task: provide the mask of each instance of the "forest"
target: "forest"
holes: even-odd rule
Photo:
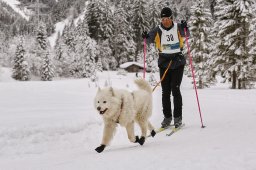
[[[187,21],[190,33],[189,44],[196,76],[198,88],[206,88],[216,83],[216,77],[221,76],[224,82],[231,82],[231,89],[246,89],[254,87],[256,79],[256,4],[254,0],[197,0],[193,1],[185,0],[122,0],[118,1],[110,0],[76,0],[72,1],[66,0],[20,0],[19,8],[27,15],[29,19],[23,17],[12,9],[7,3],[0,1],[0,67],[9,67],[13,69],[13,78],[17,80],[26,81],[32,80],[36,77],[43,81],[52,81],[54,77],[77,78],[89,78],[94,82],[97,78],[97,71],[110,70],[119,70],[119,65],[130,61],[143,62],[143,40],[141,36],[143,31],[149,31],[160,24],[160,12],[162,8],[167,6],[171,8],[173,12],[174,22]],[[158,55],[154,45],[147,45],[147,71],[153,73],[158,71],[157,62]],[[48,39],[53,33],[58,35],[52,47]],[[62,21],[66,23],[63,30],[56,29],[55,25]],[[189,62],[188,51],[186,47],[183,52]],[[186,74],[190,74],[188,66]]]

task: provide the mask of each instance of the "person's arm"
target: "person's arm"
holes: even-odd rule
[[[151,43],[155,43],[156,34],[157,34],[158,27],[157,27],[153,29],[149,32],[145,31],[142,33],[142,37],[143,39],[146,38],[146,40],[147,44]]]
[[[149,37],[147,39],[147,43],[155,43],[156,34],[157,34],[158,27],[155,28],[148,33]]]

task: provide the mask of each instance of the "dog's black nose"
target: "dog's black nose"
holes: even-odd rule
[[[97,107],[97,110],[100,111],[101,109],[101,107]]]

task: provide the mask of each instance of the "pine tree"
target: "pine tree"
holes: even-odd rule
[[[77,77],[81,77],[90,78],[95,72],[96,66],[95,68],[96,63],[95,62],[96,56],[98,56],[98,46],[96,42],[96,41],[89,37],[89,28],[85,19],[83,22],[79,23],[79,26],[74,30],[76,30],[75,41],[77,42],[75,47],[76,51],[73,55],[73,61],[71,62],[70,69],[73,74]]]
[[[255,6],[253,10],[254,17],[251,23],[249,31],[250,31],[249,38],[250,36],[250,38],[247,45],[249,49],[249,55],[246,61],[248,64],[247,63],[248,68],[244,71],[247,71],[248,73],[247,77],[249,81],[247,83],[246,81],[246,86],[250,88],[254,83],[255,85],[256,77],[256,4],[255,2]]]
[[[103,70],[102,62],[101,59],[98,59],[97,64],[96,62],[97,66],[96,64],[96,70],[102,72]]]
[[[111,50],[109,40],[107,40],[103,41],[100,45],[99,43],[99,55],[98,60],[101,60],[103,69],[106,70],[115,70],[117,66],[117,63],[113,55],[112,48]]]
[[[3,65],[9,66],[7,65],[9,65],[7,61],[5,60],[8,60],[10,58],[8,54],[9,43],[6,35],[0,30],[0,66]]]
[[[148,72],[150,72],[150,75],[148,80],[151,85],[154,86],[157,84],[156,77],[155,79],[154,73],[158,71],[157,60],[158,56],[158,52],[154,45],[155,44],[149,44],[151,45],[147,47],[147,53],[146,62],[147,66],[146,67]]]
[[[213,59],[216,67],[220,68],[222,72],[222,76],[227,80],[232,81],[232,89],[237,89],[246,88],[245,86],[249,80],[248,79],[249,74],[247,64],[248,66],[249,49],[247,45],[251,40],[249,28],[251,27],[253,16],[252,12],[253,0],[217,0],[216,14],[217,20],[215,24],[215,30],[219,30],[218,33],[218,38],[221,40],[217,44],[217,54]]]
[[[52,81],[52,80],[54,76],[54,69],[49,57],[49,52],[47,51],[43,60],[43,62],[41,70],[41,80],[46,81]]]
[[[47,41],[47,36],[46,27],[44,23],[40,22],[37,29],[35,40],[35,46],[30,47],[30,51],[33,51],[33,55],[30,56],[30,57],[31,65],[31,71],[33,75],[41,77],[39,76],[41,76],[40,69],[41,69],[44,56],[44,55],[46,51],[49,47],[49,43]],[[33,58],[31,58],[31,57],[35,57]]]
[[[139,51],[141,51],[143,48],[143,41],[141,37],[142,32],[148,30],[149,30],[150,25],[148,20],[147,17],[146,11],[147,7],[147,3],[146,0],[134,0],[134,3],[132,7],[133,15],[132,21],[134,33],[134,37],[133,37],[136,44],[135,56],[135,61],[138,61],[138,57]]]
[[[191,11],[192,15],[189,21],[191,38],[190,39],[190,46],[191,54],[193,57],[194,64],[195,70],[195,76],[197,77],[198,87],[199,88],[201,88],[208,87],[210,82],[207,76],[208,72],[208,68],[206,64],[207,60],[211,57],[209,57],[211,46],[211,41],[208,36],[210,32],[210,29],[212,25],[211,15],[209,11],[204,5],[204,1],[202,0],[196,0],[194,4],[191,8]]]
[[[158,71],[157,60],[158,56],[158,52],[155,47],[154,44],[151,44],[147,49],[147,58],[146,56],[147,71],[148,71],[152,73],[154,73]]]
[[[55,72],[55,76],[62,76],[67,77],[71,76],[70,73],[69,67],[73,60],[71,60],[72,56],[70,52],[69,53],[69,48],[64,42],[64,37],[59,34],[61,33],[58,33],[58,35],[54,49],[55,53],[54,60]]]
[[[160,14],[159,16],[160,11],[159,13],[160,10],[157,5],[157,1],[155,0],[153,0],[152,3],[152,5],[150,5],[148,11],[149,11],[148,13],[150,14],[149,21],[150,25],[150,29],[152,29],[156,27],[158,25],[159,25],[160,20],[159,22]]]
[[[46,26],[41,22],[40,21],[39,26],[37,30],[37,34],[36,38],[39,45],[39,49],[46,50],[47,46],[47,42],[46,38],[47,38]]]
[[[30,80],[30,73],[27,61],[25,59],[25,51],[22,44],[23,44],[22,40],[17,47],[14,59],[14,64],[13,68],[12,77],[17,80],[26,81]]]
[[[102,12],[100,13],[101,15],[99,19],[100,25],[100,30],[101,38],[100,36],[101,41],[112,37],[113,36],[114,28],[114,23],[113,12],[111,11],[111,7],[108,2],[110,1],[105,1],[99,0],[98,2],[98,6],[100,6]]]
[[[65,25],[63,32],[63,36],[62,34],[64,42],[67,47],[69,51],[73,51],[74,53],[75,49],[75,44],[76,46],[75,37],[75,27],[74,20],[71,20],[69,24]]]
[[[85,11],[84,21],[85,19],[88,25],[90,36],[90,37],[96,40],[98,40],[100,37],[100,29],[99,31],[100,25],[99,19],[100,11],[98,9],[97,3],[96,1],[98,0],[90,0],[87,6],[86,13]]]
[[[215,14],[215,8],[214,8],[216,5],[216,0],[210,0],[210,8],[211,14],[213,19],[216,19]]]
[[[117,61],[117,64],[118,66],[123,63],[128,61],[132,61],[134,60],[135,52],[135,45],[133,39],[133,35],[132,30],[130,26],[128,21],[129,17],[123,6],[120,5],[114,12],[115,28],[114,26],[115,31],[112,40],[109,40],[109,42],[111,42],[115,60]]]
[[[85,17],[84,17],[87,22],[89,27],[90,37],[96,40],[97,43],[108,38],[112,36],[113,32],[114,21],[113,18],[110,6],[109,5],[108,1],[96,0],[91,0],[88,5],[87,8],[85,15]]]
[[[96,66],[94,58],[90,56],[84,56],[83,63],[83,70],[82,77],[86,78],[90,78],[94,79],[96,76]]]

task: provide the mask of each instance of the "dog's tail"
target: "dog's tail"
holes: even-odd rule
[[[141,78],[139,79],[137,79],[134,81],[137,86],[141,89],[142,89],[150,93],[152,93],[152,89],[148,82],[145,80]]]

